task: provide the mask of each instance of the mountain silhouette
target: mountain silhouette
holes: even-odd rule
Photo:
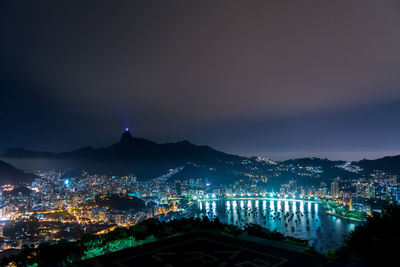
[[[186,140],[175,143],[171,143],[159,144],[144,138],[133,137],[129,131],[125,131],[118,142],[110,146],[101,148],[84,147],[71,151],[58,153],[34,151],[21,148],[16,148],[8,150],[3,154],[3,157],[10,158],[60,158],[83,159],[96,159],[119,160],[130,160],[134,159],[147,160],[164,160],[162,159],[175,160],[196,161],[205,162],[219,160],[225,161],[242,159],[239,156],[228,154],[218,151],[208,146],[201,146],[193,144]]]
[[[388,156],[381,158],[373,160],[366,160],[366,159],[359,161],[359,166],[368,171],[379,170],[384,170],[389,172],[393,174],[397,174],[400,175],[400,155],[396,155],[398,156]]]
[[[84,147],[71,151],[58,153],[34,151],[21,148],[16,148],[8,150],[3,154],[3,158],[35,158],[58,159],[65,159],[79,161],[110,161],[114,162],[131,161],[142,161],[173,162],[176,164],[187,162],[192,162],[208,164],[219,162],[235,161],[243,159],[242,157],[221,152],[214,149],[208,146],[201,146],[193,144],[186,140],[174,143],[168,143],[160,144],[144,138],[133,137],[129,131],[125,131],[118,142],[107,147],[96,148],[88,147]]]
[[[32,181],[35,177],[35,175],[27,173],[14,167],[10,164],[7,163],[3,161],[0,161],[0,185],[10,184],[13,185],[17,185],[21,183],[22,182],[28,182]]]
[[[317,158],[300,158],[298,159],[293,159],[284,161],[282,162],[286,164],[306,166],[321,166],[324,170],[324,176],[331,178],[340,177],[347,177],[356,178],[359,176],[354,173],[348,172],[335,166],[345,163],[347,161],[337,160],[332,160]],[[375,170],[382,170],[393,174],[400,175],[400,155],[395,156],[388,156],[381,158],[369,160],[365,159],[354,162],[357,164],[366,172],[369,173]]]
[[[186,140],[174,143],[168,143],[160,144],[147,139],[132,136],[129,131],[125,131],[118,142],[106,147],[95,148],[87,146],[71,151],[58,153],[35,151],[19,148],[10,149],[3,154],[3,158],[15,163],[13,160],[39,158],[41,163],[44,158],[48,167],[55,168],[68,168],[83,169],[98,173],[102,172],[110,174],[133,174],[142,179],[154,178],[167,173],[169,169],[181,166],[187,167],[174,177],[182,179],[191,178],[203,178],[217,180],[221,182],[232,182],[232,179],[242,179],[240,174],[246,171],[242,169],[241,161],[246,158],[222,152],[207,146],[196,145]],[[313,158],[304,158],[284,161],[281,163],[286,165],[319,166],[323,167],[323,175],[328,181],[337,177],[352,178],[358,175],[336,167],[344,161],[331,161],[327,159]],[[362,160],[357,163],[366,171],[377,169],[384,170],[396,174],[400,174],[400,156],[371,160]]]

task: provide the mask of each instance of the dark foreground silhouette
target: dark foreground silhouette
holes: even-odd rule
[[[126,254],[139,252],[142,246],[162,246],[163,242],[171,243],[175,242],[173,238],[184,239],[186,234],[199,235],[195,233],[208,233],[205,235],[214,235],[210,239],[218,243],[216,240],[232,239],[231,243],[238,242],[237,240],[243,240],[239,243],[249,243],[249,247],[254,246],[254,239],[269,241],[262,246],[269,247],[273,250],[277,248],[276,253],[285,255],[289,259],[295,255],[309,255],[321,263],[329,265],[382,265],[396,259],[400,238],[400,206],[390,205],[381,213],[373,214],[366,222],[359,226],[345,238],[344,247],[328,251],[324,258],[316,253],[314,249],[308,245],[307,241],[291,238],[275,231],[271,231],[258,225],[247,225],[243,230],[233,225],[222,224],[218,219],[211,221],[207,218],[199,219],[193,218],[161,222],[156,219],[148,219],[128,228],[118,228],[111,232],[101,235],[85,235],[75,242],[63,241],[51,244],[47,243],[41,244],[37,247],[26,247],[18,254],[2,260],[1,265],[4,266],[13,261],[17,266],[62,266],[96,262],[97,257],[111,259]],[[297,251],[285,252],[288,246],[301,247]],[[246,235],[250,238],[245,241]],[[284,245],[275,246],[279,243]]]

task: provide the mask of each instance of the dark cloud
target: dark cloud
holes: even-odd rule
[[[1,134],[0,149],[20,145],[53,150],[70,149],[81,144],[104,145],[115,139],[122,127],[130,126],[134,133],[161,141],[170,141],[185,138],[216,146],[221,149],[246,154],[256,153],[319,152],[358,149],[371,152],[397,150],[398,127],[392,114],[374,108],[400,99],[400,31],[400,5],[394,1],[213,1],[129,1],[125,2],[105,1],[51,1],[29,2],[3,1],[0,13],[0,33],[3,41],[0,45],[2,105],[0,109],[4,130]],[[347,122],[345,111],[349,110],[361,116],[355,121]],[[386,136],[382,146],[375,144],[381,136]],[[344,120],[333,120],[335,113],[340,113]],[[282,141],[269,144],[265,140],[277,138]],[[378,124],[380,131],[371,130]],[[368,114],[368,109],[378,113]]]

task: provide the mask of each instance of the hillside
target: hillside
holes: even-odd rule
[[[3,161],[0,161],[0,185],[10,184],[13,185],[17,185],[21,183],[22,182],[29,182],[33,180],[35,176],[32,174],[28,174],[23,171],[18,169],[7,163]]]
[[[144,138],[133,137],[129,131],[125,131],[118,142],[107,147],[96,148],[88,147],[84,147],[71,151],[58,153],[33,151],[20,148],[10,149],[3,154],[3,158],[8,159],[13,162],[17,159],[40,159],[42,163],[46,163],[51,168],[58,168],[56,167],[84,169],[89,171],[117,174],[134,174],[140,179],[154,178],[167,173],[169,169],[191,162],[212,167],[221,167],[226,168],[226,162],[238,162],[244,158],[238,156],[224,153],[216,150],[208,146],[199,146],[185,140],[181,142],[160,144]]]
[[[359,166],[363,168],[368,171],[379,170],[383,170],[391,173],[400,175],[400,155],[396,156],[388,156],[383,158],[372,160],[365,160],[365,159],[358,162]]]
[[[129,131],[125,131],[119,142],[107,147],[99,148],[83,147],[73,151],[57,153],[47,152],[40,152],[28,150],[21,148],[16,148],[8,150],[3,154],[3,157],[10,158],[52,158],[83,159],[132,160],[132,159],[149,160],[160,160],[164,159],[173,160],[183,160],[188,161],[193,160],[205,162],[217,160],[239,160],[241,157],[224,153],[216,150],[208,146],[201,146],[193,144],[186,140],[175,143],[171,143],[159,144],[144,138],[140,138],[132,137]]]

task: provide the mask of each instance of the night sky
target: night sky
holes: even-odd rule
[[[125,127],[129,127],[133,135],[161,142],[172,142],[186,139],[196,144],[206,144],[223,151],[243,155],[263,155],[276,160],[304,156],[321,156],[333,159],[358,159],[400,154],[400,1],[369,0],[339,1],[218,1],[25,1],[4,1],[0,1],[0,152],[12,147],[23,147],[38,150],[62,151],[88,145],[95,147],[108,145],[118,140]]]

